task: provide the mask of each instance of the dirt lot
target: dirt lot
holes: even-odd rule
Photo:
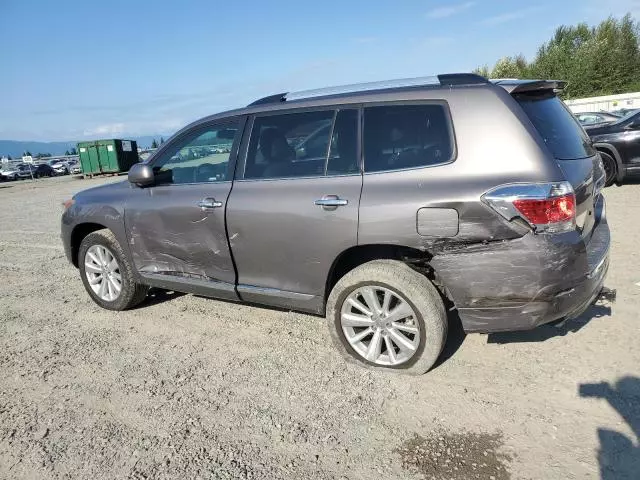
[[[0,478],[176,478],[328,479],[333,478],[539,479],[638,478],[640,470],[640,253],[640,184],[609,188],[606,193],[613,238],[612,262],[607,285],[618,290],[618,300],[611,310],[593,306],[584,316],[562,328],[546,327],[522,334],[468,335],[452,332],[442,363],[424,377],[406,377],[375,373],[344,363],[332,346],[322,318],[238,305],[185,295],[158,294],[133,311],[118,313],[101,310],[89,300],[75,269],[66,262],[59,238],[60,203],[76,191],[114,179],[76,180],[69,177],[0,185]]]

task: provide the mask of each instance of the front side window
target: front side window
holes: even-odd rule
[[[239,135],[239,121],[235,121],[227,123],[207,126],[199,128],[187,135],[178,139],[170,145],[152,165],[156,180],[156,184],[180,184],[217,182],[229,180],[229,162],[234,143]]]
[[[368,107],[364,111],[364,128],[363,137],[364,159],[364,169],[366,173],[437,165],[451,161],[453,156],[453,141],[446,112],[444,106],[437,104],[430,105],[395,105]]]

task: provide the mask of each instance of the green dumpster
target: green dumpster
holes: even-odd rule
[[[131,140],[110,139],[78,143],[77,147],[83,174],[90,175],[104,173],[111,173],[128,172],[131,166],[139,161],[137,146],[136,142]]]

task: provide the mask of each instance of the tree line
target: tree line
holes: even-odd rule
[[[159,144],[154,137],[151,146],[151,148],[155,149],[159,147],[161,145],[165,143],[165,141],[163,137],[161,137],[160,140]]]
[[[474,72],[489,78],[536,78],[567,80],[567,86],[562,95],[564,99],[616,94],[640,91],[640,29],[638,23],[629,13],[620,19],[609,17],[598,25],[591,27],[584,23],[573,26],[559,26],[549,41],[540,46],[533,60],[529,62],[522,54],[502,58],[490,69],[487,65],[477,68]]]

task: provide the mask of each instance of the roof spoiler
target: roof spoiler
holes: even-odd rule
[[[503,88],[511,94],[541,92],[550,90],[556,93],[562,91],[566,86],[567,82],[559,80],[530,80],[508,79],[491,79],[490,82]]]

